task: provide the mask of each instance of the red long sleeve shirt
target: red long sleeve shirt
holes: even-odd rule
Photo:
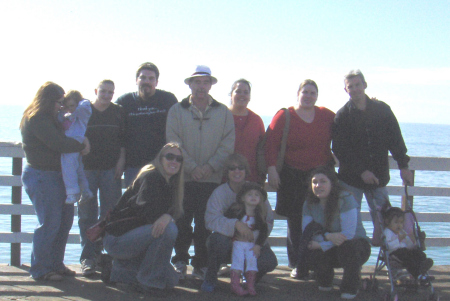
[[[247,180],[256,182],[260,182],[266,179],[258,175],[257,169],[256,150],[258,142],[261,140],[265,132],[264,125],[262,120],[259,115],[256,114],[250,110],[248,110],[248,115],[244,116],[240,116],[234,115],[235,131],[235,152],[240,154],[247,158],[250,167],[251,175],[247,179]]]
[[[286,149],[284,162],[294,168],[305,171],[324,165],[332,159],[331,151],[330,147],[331,143],[331,128],[334,119],[335,113],[324,107],[315,107],[315,116],[313,122],[307,123],[298,116],[294,108],[290,106],[289,111],[291,115]],[[284,110],[280,110],[274,117],[270,125],[270,130],[267,137],[266,146],[266,161],[268,166],[276,166],[277,157],[280,150],[283,131],[286,119]]]

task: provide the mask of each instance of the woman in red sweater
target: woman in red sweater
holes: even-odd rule
[[[251,95],[251,86],[250,82],[244,79],[239,79],[233,83],[232,88],[230,93],[231,97],[231,104],[229,108],[233,115],[235,127],[235,153],[238,153],[244,156],[247,160],[250,166],[250,174],[246,180],[263,184],[265,181],[265,175],[259,174],[257,170],[256,150],[258,142],[263,138],[265,131],[263,122],[259,115],[247,108]]]
[[[296,105],[288,109],[290,115],[289,130],[283,167],[280,173],[276,169],[277,157],[280,150],[283,131],[286,120],[285,111],[281,110],[275,115],[269,127],[266,146],[266,160],[268,167],[268,183],[277,190],[277,196],[276,213],[287,217],[287,249],[289,266],[295,267],[297,262],[297,252],[302,230],[302,209],[309,183],[309,172],[318,166],[327,165],[334,166],[334,161],[330,150],[331,138],[331,127],[335,114],[327,108],[315,106],[318,96],[318,86],[313,80],[307,79],[301,83],[298,92],[298,101]],[[296,268],[290,276],[295,276]]]

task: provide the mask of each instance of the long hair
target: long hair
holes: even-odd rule
[[[319,203],[320,199],[313,193],[312,186],[312,179],[315,175],[319,174],[323,174],[330,180],[331,184],[331,188],[330,193],[327,199],[324,210],[325,224],[325,229],[330,231],[331,224],[334,216],[338,210],[339,201],[340,195],[343,190],[339,184],[338,178],[336,173],[334,169],[326,166],[320,166],[311,171],[310,176],[309,187],[307,197],[307,203]]]
[[[20,125],[20,129],[22,129],[26,121],[27,121],[34,116],[41,114],[47,115],[54,120],[55,124],[58,124],[56,120],[56,116],[53,114],[55,103],[56,102],[63,97],[65,93],[62,87],[50,81],[43,84],[38,90],[34,98],[29,106],[25,110],[22,117]]]
[[[170,180],[174,185],[175,190],[173,202],[171,209],[173,213],[172,217],[175,219],[179,218],[183,213],[184,184],[184,162],[181,162],[180,169],[177,174],[173,175]],[[174,142],[170,142],[165,145],[162,148],[158,153],[153,161],[149,164],[141,168],[138,174],[132,184],[133,188],[138,179],[142,178],[151,171],[155,169],[159,171],[163,176],[167,174],[166,173],[161,163],[163,156],[165,156],[169,149],[173,148],[178,149],[182,153],[181,147],[178,143]]]
[[[267,209],[265,203],[267,199],[267,192],[262,188],[260,184],[253,182],[245,182],[236,196],[236,202],[241,205],[242,211],[243,209],[245,213],[245,207],[244,198],[247,193],[252,190],[257,190],[260,195],[260,201],[257,205],[255,209],[255,219],[257,222],[261,222],[265,223],[266,218],[267,214]]]

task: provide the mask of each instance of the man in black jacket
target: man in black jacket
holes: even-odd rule
[[[367,84],[360,70],[352,70],[345,77],[345,90],[351,98],[336,114],[333,129],[333,136],[332,149],[339,162],[339,178],[343,187],[353,193],[361,210],[361,201],[364,193],[372,213],[375,209],[374,205],[381,205],[389,199],[386,187],[390,179],[389,173],[388,152],[390,152],[398,164],[402,180],[408,185],[412,185],[413,181],[412,173],[408,168],[409,158],[399,125],[390,107],[384,102],[370,99],[365,93]]]

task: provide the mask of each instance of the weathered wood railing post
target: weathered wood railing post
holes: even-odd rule
[[[11,266],[20,266],[21,262],[21,243],[11,243]],[[12,190],[11,199],[12,204],[21,204],[22,196],[22,186],[12,186]],[[21,215],[11,215],[11,232],[21,232]],[[13,158],[12,169],[12,175],[16,176],[20,176],[22,173],[22,158]]]

